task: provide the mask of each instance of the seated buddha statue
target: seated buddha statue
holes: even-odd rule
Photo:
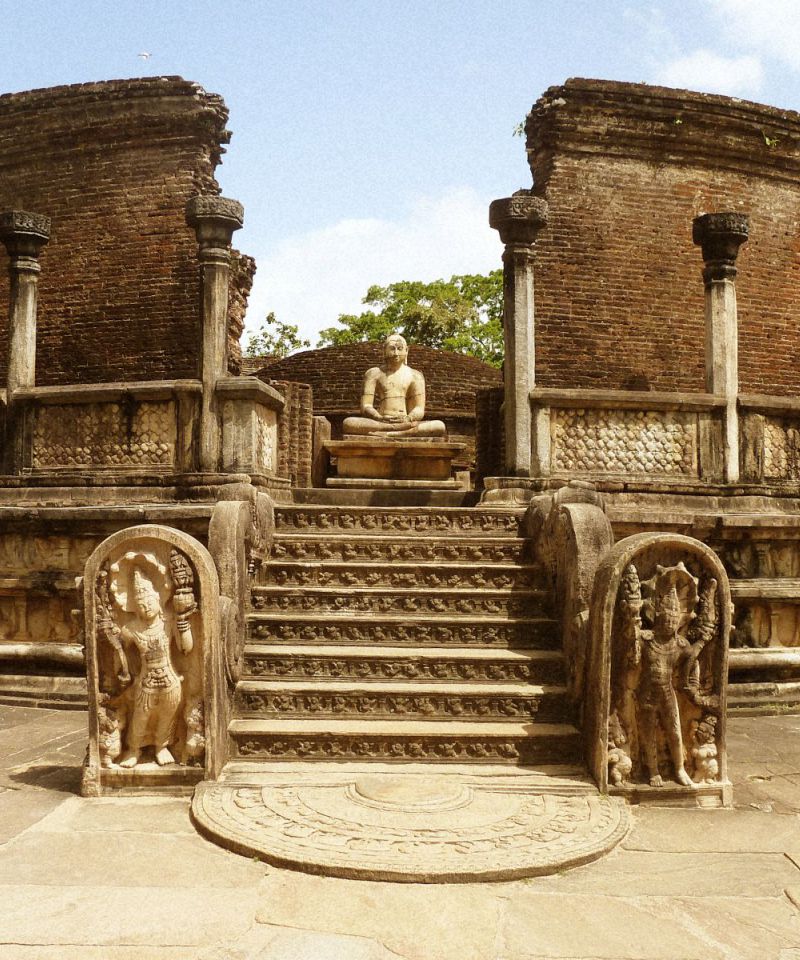
[[[375,436],[383,438],[400,437],[446,437],[446,425],[440,420],[424,420],[425,404],[425,382],[423,374],[407,365],[408,347],[404,337],[393,333],[385,340],[383,365],[368,369],[363,382],[360,415],[346,418],[343,424],[343,435]]]

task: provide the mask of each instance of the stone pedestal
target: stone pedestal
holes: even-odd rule
[[[446,441],[417,439],[413,440],[366,438],[351,438],[338,441],[327,441],[324,446],[330,456],[336,460],[338,476],[327,480],[327,486],[366,486],[379,481],[381,486],[394,484],[408,486],[413,482],[422,486],[457,487],[457,482],[451,478],[453,459],[465,450],[465,445]]]

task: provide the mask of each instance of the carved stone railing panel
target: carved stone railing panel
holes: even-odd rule
[[[593,475],[599,473],[694,477],[698,476],[697,429],[696,417],[690,414],[651,411],[578,409],[555,409],[552,418],[552,466],[554,471]]]
[[[648,481],[721,481],[725,473],[722,453],[724,400],[708,394],[675,394],[634,391],[537,388],[530,393],[534,414],[532,475],[536,477],[561,476],[578,476],[600,480],[606,477]]]
[[[763,479],[768,480],[782,480],[795,481],[800,480],[800,419],[792,418],[765,417],[763,441]]]
[[[16,391],[13,403],[17,434],[14,450],[7,452],[8,469],[16,473],[30,471],[38,474],[98,471],[105,473],[161,474],[196,470],[196,447],[195,440],[201,384],[197,381],[177,380],[42,387]]]
[[[168,527],[151,524],[121,530],[100,543],[86,562],[83,586],[89,715],[89,745],[82,786],[84,795],[96,795],[122,788],[148,789],[185,787],[205,776],[215,778],[223,761],[224,733],[217,722],[219,691],[223,684],[219,636],[219,587],[216,569],[208,551],[192,537]]]
[[[33,415],[31,466],[33,470],[96,468],[172,468],[175,463],[177,431],[174,405],[170,400],[126,405],[119,402],[41,406]]]
[[[681,535],[644,533],[623,539],[608,552],[599,566],[593,591],[590,621],[591,645],[584,716],[587,761],[602,791],[618,792],[645,800],[731,803],[731,790],[727,775],[725,732],[728,656],[732,608],[730,586],[720,559],[703,543]]]

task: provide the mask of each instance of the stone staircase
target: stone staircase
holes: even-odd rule
[[[564,666],[545,577],[518,533],[520,514],[506,510],[456,507],[333,507],[325,505],[293,505],[276,508],[276,535],[272,554],[253,587],[244,676],[237,686],[230,732],[232,766],[263,760],[503,765],[580,771],[580,740],[564,685]]]

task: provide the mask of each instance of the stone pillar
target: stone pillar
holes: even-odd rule
[[[36,333],[38,290],[38,280],[40,271],[39,256],[43,247],[49,241],[51,221],[49,217],[33,213],[20,211],[7,211],[0,214],[0,239],[7,249],[10,258],[9,345],[7,377],[7,393],[9,400],[17,389],[35,386]]]
[[[237,201],[217,196],[194,196],[187,205],[187,224],[197,232],[201,277],[202,352],[200,377],[203,385],[200,430],[200,471],[213,472],[219,470],[221,447],[221,437],[217,402],[215,394],[218,380],[228,375],[227,362],[227,318],[232,234],[243,226],[243,206]]]
[[[532,425],[530,392],[535,384],[533,246],[538,232],[547,221],[547,203],[531,194],[529,190],[519,190],[510,197],[491,202],[489,217],[491,227],[498,230],[505,247],[503,256],[504,272],[504,392],[505,470],[508,476],[530,478],[532,467],[531,442]]]
[[[747,215],[735,213],[717,213],[699,216],[693,220],[693,242],[701,247],[704,263],[703,276],[705,287],[705,362],[707,391],[726,400],[723,425],[723,443],[724,477],[726,482],[735,483],[739,481],[739,435],[737,406],[738,384],[738,327],[735,285],[736,263],[739,248],[749,237],[749,221]]]

